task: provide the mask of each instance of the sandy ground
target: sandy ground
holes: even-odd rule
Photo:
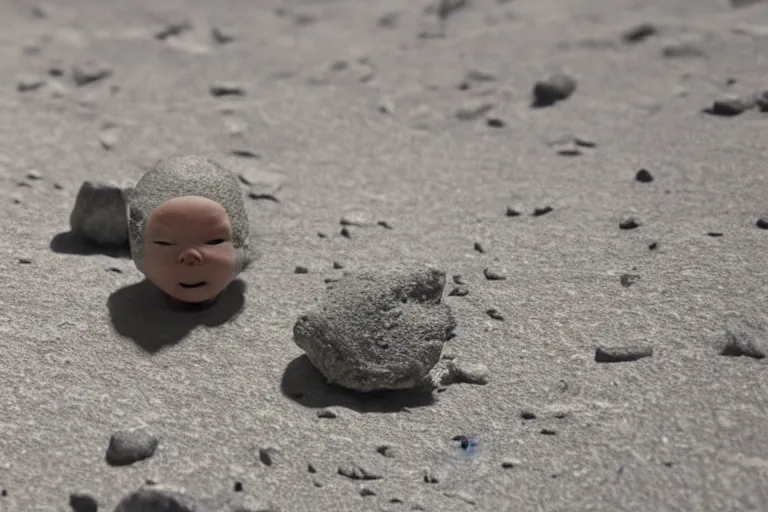
[[[768,1],[736,8],[725,0],[471,0],[442,22],[425,1],[275,0],[64,1],[45,4],[7,0],[0,5],[0,191],[0,279],[0,510],[65,511],[71,493],[89,493],[106,511],[149,478],[203,500],[239,492],[284,511],[367,510],[492,511],[757,511],[768,510],[767,359],[721,356],[715,346],[730,318],[742,316],[766,322],[768,232],[755,222],[768,208],[768,115],[754,108],[731,118],[701,112],[724,93],[745,95],[768,89]],[[117,254],[79,254],[65,242],[77,187],[87,178],[132,183],[158,158],[189,152],[210,156],[257,181],[247,206],[261,259],[242,275],[244,292],[211,313],[181,316],[154,310],[132,261]],[[413,395],[360,396],[329,388],[290,338],[295,318],[323,296],[326,278],[338,277],[333,260],[350,270],[393,262],[430,262],[448,274],[462,274],[470,294],[446,297],[462,328],[445,350],[489,369],[488,385],[455,384],[429,398]],[[160,440],[155,456],[122,468],[105,464],[105,452],[113,431],[148,427]],[[548,108],[530,108],[532,84],[554,72],[567,72],[579,82],[574,94]],[[633,362],[601,365],[593,359],[598,346],[652,346],[653,355]],[[339,465],[370,467],[381,479],[360,481],[338,474]],[[350,238],[339,235],[341,216],[368,217],[375,226],[351,228]],[[474,455],[457,452],[452,436],[473,435],[480,448]],[[652,23],[656,32],[632,44],[621,35],[642,23]],[[242,95],[213,96],[209,88],[218,82],[241,86]],[[577,156],[558,154],[558,139],[580,139]],[[263,447],[280,448],[271,466],[259,460]],[[73,69],[101,79],[77,86]],[[482,271],[493,266],[508,279],[488,281]],[[213,27],[235,38],[224,45],[211,37]],[[624,215],[636,216],[638,229],[619,229]],[[166,26],[183,24],[180,34],[157,37]],[[653,174],[650,184],[634,179],[641,167]],[[335,419],[317,416],[322,407],[334,407]],[[438,482],[424,482],[425,469],[439,474]],[[547,206],[553,211],[535,217],[532,210]],[[496,308],[504,320],[489,317],[487,309]]]

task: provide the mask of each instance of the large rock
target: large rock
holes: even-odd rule
[[[318,308],[301,316],[294,325],[294,342],[304,350],[311,361],[330,383],[361,392],[389,389],[409,389],[419,385],[439,360],[444,344],[456,326],[456,321],[448,305],[441,302],[446,280],[445,274],[437,269],[418,266],[378,272],[347,273],[329,290]]]
[[[96,181],[84,181],[78,193],[75,204],[70,216],[70,226],[72,233],[96,244],[108,246],[121,246],[128,243],[128,225],[126,201],[130,190],[108,182]]]
[[[194,499],[186,495],[176,491],[159,487],[144,487],[129,494],[122,499],[113,512],[196,512],[199,510]]]

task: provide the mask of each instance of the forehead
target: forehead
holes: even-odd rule
[[[164,227],[173,228],[180,226],[195,226],[201,229],[223,227],[229,229],[230,223],[226,211],[222,205],[207,198],[196,196],[185,196],[171,199],[161,204],[153,211],[148,220],[147,229],[151,230]]]

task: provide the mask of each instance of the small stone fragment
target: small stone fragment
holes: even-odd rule
[[[243,484],[239,481],[235,481],[233,487],[233,492],[242,492],[243,490]]]
[[[436,14],[440,20],[447,20],[447,19],[468,6],[469,0],[439,0],[436,9]]]
[[[496,118],[489,118],[485,121],[489,127],[496,128],[503,128],[506,124],[502,119]]]
[[[386,229],[393,229],[393,228],[389,222],[382,220],[378,221],[377,220],[377,225]]]
[[[454,274],[452,277],[453,282],[458,285],[464,285],[467,283],[466,282],[461,274]]]
[[[432,468],[424,470],[423,475],[423,482],[433,484],[439,483],[445,480],[447,476],[445,472],[442,468]]]
[[[485,253],[485,249],[483,247],[479,242],[475,242],[473,247],[475,251],[479,252],[480,253]]]
[[[297,265],[294,270],[295,273],[298,274],[305,274],[309,273],[309,271],[308,267],[300,265]]]
[[[384,477],[378,472],[362,466],[353,464],[338,466],[338,473],[341,475],[351,479],[360,480],[377,480]]]
[[[509,217],[516,217],[521,215],[521,211],[519,209],[509,206],[508,206],[506,210],[505,215]]]
[[[236,149],[229,152],[231,155],[243,158],[256,159],[260,159],[260,155],[250,150],[240,149]],[[244,182],[247,184],[252,184],[249,182]],[[241,176],[241,180],[243,179]]]
[[[156,437],[145,430],[141,429],[136,429],[132,430],[123,430],[115,432],[111,437],[106,455],[107,462],[111,465],[116,466],[129,465],[153,456],[159,443]]]
[[[259,459],[264,465],[268,466],[272,466],[275,461],[275,459],[281,452],[280,448],[273,446],[267,446],[263,447],[259,447],[258,452]]]
[[[645,22],[635,26],[627,30],[622,34],[622,38],[625,43],[632,44],[638,43],[643,41],[654,35],[658,34],[658,29],[654,24]]]
[[[641,225],[637,219],[632,216],[624,216],[620,221],[619,225],[620,229],[625,230],[629,230],[637,228]]]
[[[237,33],[232,29],[218,26],[212,28],[211,33],[212,39],[218,44],[222,45],[227,44],[234,41],[237,37]]]
[[[464,491],[445,491],[443,493],[446,497],[458,499],[466,503],[471,505],[475,505],[476,501],[474,497],[468,493]]]
[[[215,97],[232,96],[244,96],[245,92],[243,87],[237,83],[231,82],[225,82],[217,82],[211,85],[209,89],[210,94]]]
[[[340,231],[340,235],[346,238],[351,238],[351,233],[348,227],[344,226]]]
[[[464,383],[478,385],[486,385],[489,381],[489,370],[486,365],[479,363],[467,363],[458,359],[448,360],[445,367],[448,371],[447,377],[443,377],[442,385],[448,385],[458,383]]]
[[[766,212],[759,216],[755,224],[759,228],[764,229],[768,229],[768,212]]]
[[[667,45],[662,49],[662,56],[669,59],[688,58],[706,58],[706,53],[702,50],[693,42],[680,42]]]
[[[501,465],[502,468],[507,469],[518,467],[523,463],[518,459],[512,458],[506,458],[502,460]]]
[[[32,75],[23,75],[17,82],[17,91],[21,93],[27,92],[34,91],[43,87],[47,82],[44,78],[39,77]]]
[[[504,321],[504,317],[497,309],[493,308],[490,308],[485,311],[490,318],[501,321]]]
[[[552,211],[553,211],[553,207],[549,206],[543,206],[541,207],[537,207],[533,210],[532,215],[537,217],[540,216],[544,215]]]
[[[372,496],[376,496],[376,492],[367,487],[362,487],[359,492],[362,497]]]
[[[162,41],[164,41],[171,37],[176,37],[192,29],[192,25],[190,21],[186,20],[181,20],[169,23],[155,33],[155,39]]]
[[[109,182],[99,182],[85,181],[79,191],[70,218],[70,226],[72,233],[96,244],[120,246],[128,243],[128,228],[126,198],[129,191]]]
[[[768,112],[768,89],[757,94],[755,98],[755,103],[759,108],[760,112]]]
[[[642,168],[643,169],[638,170],[635,177],[636,181],[643,183],[648,183],[653,182],[654,178],[650,172],[646,169]]]
[[[546,428],[542,428],[539,432],[543,435],[551,436],[556,435],[556,431],[554,429]]]
[[[80,493],[72,493],[69,497],[69,504],[73,512],[98,512],[98,503],[95,498],[94,498],[88,494]]]
[[[620,282],[622,286],[627,288],[631,286],[636,283],[640,280],[640,275],[624,273],[620,277]]]
[[[599,363],[605,363],[628,362],[635,361],[642,358],[651,357],[653,353],[652,348],[648,346],[633,345],[631,346],[607,347],[603,346],[597,347],[595,354],[595,361]]]
[[[377,452],[383,456],[388,458],[392,458],[396,456],[397,452],[394,446],[389,444],[382,444],[384,445],[379,445],[376,449]]]
[[[768,334],[764,328],[752,322],[743,321],[731,321],[718,343],[721,355],[734,357],[745,356],[757,359],[764,359],[768,353]]]
[[[106,150],[110,150],[117,144],[119,136],[119,129],[116,125],[109,123],[105,123],[102,127],[99,133],[99,140],[102,147]]]
[[[648,248],[653,251],[654,250],[658,249],[658,242],[653,242],[649,244]]]
[[[379,18],[377,21],[377,26],[384,28],[396,28],[399,17],[399,13],[394,12],[392,13],[388,13],[381,16]]]
[[[154,486],[147,488],[143,488],[133,492],[123,498],[113,512],[198,512],[198,508],[194,499],[184,494],[167,489],[162,489]]]
[[[337,418],[338,416],[335,411],[329,408],[318,409],[317,414],[318,418],[333,419]]]
[[[88,61],[81,65],[74,66],[72,70],[72,75],[75,85],[79,87],[87,85],[104,79],[110,77],[113,73],[111,69],[107,66],[105,64],[93,61]]]
[[[487,100],[479,99],[475,98],[467,101],[456,111],[456,118],[462,121],[470,121],[478,119],[495,107],[493,103]]]
[[[18,259],[18,262],[21,264],[31,264],[32,262],[32,258],[22,257]]]
[[[575,91],[577,84],[576,80],[570,76],[562,73],[558,73],[550,76],[543,80],[537,82],[534,86],[533,91],[534,101],[533,103],[535,107],[543,107],[550,106],[557,102],[568,98]]]
[[[333,268],[336,269],[343,269],[344,267],[345,266],[341,263],[337,261],[333,261]]]
[[[503,280],[508,279],[504,272],[498,269],[489,268],[485,268],[483,272],[486,279],[489,280]]]
[[[717,116],[730,117],[736,116],[752,108],[757,104],[754,101],[748,100],[734,94],[725,94],[714,101],[711,107],[705,110],[706,113]]]
[[[468,295],[469,291],[468,287],[466,286],[458,285],[460,286],[456,286],[449,292],[448,296],[464,296]]]

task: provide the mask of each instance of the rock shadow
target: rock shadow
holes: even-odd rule
[[[49,246],[53,252],[64,254],[71,254],[87,256],[94,255],[104,255],[116,258],[131,258],[130,248],[128,243],[117,246],[110,246],[92,243],[70,231],[59,233],[52,238]]]
[[[110,295],[107,304],[112,325],[119,334],[130,339],[146,352],[155,353],[166,347],[177,344],[195,328],[199,326],[216,327],[234,320],[243,309],[245,301],[244,294],[247,287],[242,280],[236,279],[226,288],[212,305],[204,309],[188,308],[184,310],[172,306],[168,299],[157,287],[147,280],[121,288]]]
[[[291,361],[287,366],[284,372],[281,383],[281,390],[284,395],[302,406],[318,409],[333,406],[345,407],[360,413],[386,413],[402,411],[407,408],[414,408],[428,406],[438,402],[431,388],[427,386],[419,387],[408,390],[377,391],[365,393],[357,392],[327,383],[325,378],[314,366],[305,353]]]

